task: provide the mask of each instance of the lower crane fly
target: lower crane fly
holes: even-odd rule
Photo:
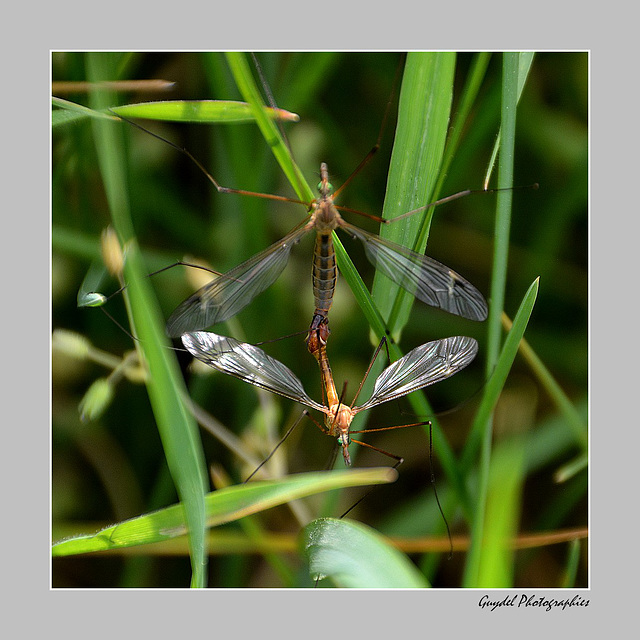
[[[473,361],[478,349],[477,341],[471,337],[457,336],[430,342],[417,347],[383,370],[376,379],[371,397],[361,405],[354,407],[360,388],[350,406],[343,404],[336,394],[327,359],[325,369],[322,363],[322,353],[327,354],[321,349],[318,356],[326,388],[333,388],[333,393],[328,395],[326,406],[311,399],[304,389],[302,383],[289,368],[256,346],[210,332],[199,331],[181,335],[185,348],[197,359],[219,371],[271,392],[293,400],[325,414],[325,427],[319,425],[323,432],[336,438],[342,449],[345,464],[349,467],[350,424],[358,413],[448,378],[464,368]]]

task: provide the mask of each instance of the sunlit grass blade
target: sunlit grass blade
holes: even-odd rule
[[[241,124],[255,121],[254,111],[246,102],[222,100],[212,100],[190,101],[180,100],[178,101],[159,101],[113,106],[109,110],[125,117],[150,119],[161,121],[184,122],[207,124]],[[64,99],[53,97],[52,104],[59,108],[52,112],[52,126],[87,118],[114,119],[113,114],[88,108]],[[299,116],[283,109],[275,109],[264,106],[266,117],[275,120],[294,122],[299,121]]]
[[[222,100],[181,101],[159,101],[126,105],[112,108],[115,113],[128,117],[144,118],[163,121],[184,122],[208,124],[238,124],[256,121],[252,107],[245,102]],[[299,115],[280,109],[275,110],[269,107],[264,107],[264,112],[268,118],[294,122],[299,120]]]
[[[349,588],[424,588],[430,586],[425,579],[408,558],[389,543],[385,538],[369,527],[347,519],[322,518],[311,523],[304,529],[304,544],[312,579],[330,577],[338,587]]]
[[[478,563],[479,567],[476,587],[487,588],[508,588],[513,586],[513,564],[515,552],[513,542],[517,537],[519,523],[522,488],[524,477],[524,439],[519,435],[499,444],[492,454],[487,493],[485,525],[481,549]]]
[[[334,489],[392,482],[397,478],[397,472],[389,468],[370,468],[339,471],[298,474],[272,481],[263,481],[233,486],[208,493],[204,498],[206,527],[215,527],[299,498]],[[53,546],[52,552],[54,557],[101,551],[164,541],[187,533],[183,503],[175,505],[116,524],[92,535],[82,536],[59,542]]]
[[[448,127],[453,87],[453,76],[455,68],[455,53],[421,54],[412,53],[407,56],[406,67],[402,82],[397,128],[388,178],[383,217],[390,219],[429,202],[432,198],[434,188],[440,169]],[[372,290],[373,299],[382,316],[388,318],[387,326],[396,336],[408,317],[414,299],[382,274],[376,273]],[[467,493],[462,476],[457,468],[455,456],[441,430],[423,393],[415,393],[408,397],[415,415],[430,416],[437,446],[437,453],[447,477],[456,489],[463,508],[468,508]],[[381,235],[393,241],[410,247],[419,252],[425,250],[432,212],[413,215],[397,224],[390,224],[381,226]],[[394,343],[389,350],[395,359],[402,355]]]
[[[134,234],[130,215],[125,167],[126,161],[121,133],[112,124],[95,120],[94,124],[98,157],[112,217],[113,226],[125,251],[126,258],[124,273],[128,286],[125,296],[132,326],[139,339],[136,345],[143,353],[150,372],[147,382],[147,388],[170,471],[183,505],[186,519],[189,524],[190,545],[193,576],[191,585],[202,587],[206,582],[206,554],[204,536],[204,494],[208,484],[197,424],[184,406],[181,397],[187,395],[178,365],[164,334],[164,322],[156,300],[145,276],[148,271],[143,262]],[[97,81],[112,76],[108,57],[95,54],[88,57],[89,80]],[[90,95],[90,104],[94,110],[99,111],[113,104],[112,95],[101,92]]]

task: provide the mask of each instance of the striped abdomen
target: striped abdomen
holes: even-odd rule
[[[335,254],[331,235],[331,231],[327,234],[318,233],[316,236],[312,272],[313,288],[316,310],[315,308],[315,316],[327,317],[329,311],[332,303],[337,277],[337,270]]]

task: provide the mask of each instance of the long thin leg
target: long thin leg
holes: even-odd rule
[[[284,435],[268,455],[248,477],[244,480],[243,484],[247,484],[265,464],[271,459],[278,449],[285,441],[302,420],[306,416],[310,416],[309,412],[305,409],[299,417],[295,421],[292,426],[288,429]]]

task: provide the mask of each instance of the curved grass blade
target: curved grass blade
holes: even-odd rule
[[[191,560],[193,573],[192,586],[204,586],[206,582],[204,496],[207,486],[207,477],[197,424],[183,405],[182,396],[187,394],[177,362],[164,335],[161,313],[145,275],[147,271],[134,235],[127,196],[128,190],[124,168],[125,157],[121,134],[114,127],[96,120],[95,125],[96,146],[114,227],[126,254],[124,273],[128,286],[125,297],[132,327],[140,339],[135,345],[142,350],[151,373],[147,381],[147,388],[171,474],[182,502],[189,528]],[[89,80],[96,81],[113,77],[114,73],[109,67],[110,56],[91,54],[88,59]],[[96,112],[114,103],[113,96],[106,92],[98,92],[90,95],[90,104]]]
[[[549,395],[573,431],[577,443],[586,453],[588,446],[588,428],[580,413],[549,370],[524,337],[519,345],[520,353]],[[503,311],[502,318],[503,325],[507,331],[511,329],[512,322]]]
[[[472,464],[482,439],[482,430],[496,405],[516,356],[534,306],[540,282],[537,278],[528,289],[518,310],[511,329],[507,335],[502,351],[494,369],[485,387],[483,397],[474,420],[473,425],[461,458],[462,468],[468,470]]]
[[[266,107],[263,102],[244,54],[236,52],[226,54],[227,61],[230,67],[239,90],[244,98],[249,104],[259,128],[286,176],[294,189],[299,199],[309,203],[314,197],[313,192],[304,179],[301,172],[295,163],[286,145],[278,128],[272,119],[268,118],[265,112]]]
[[[425,588],[430,586],[424,577],[405,555],[389,544],[386,539],[371,528],[347,519],[322,518],[311,523],[304,528],[304,546],[308,561],[312,579],[331,577],[338,587],[351,588]]]
[[[272,480],[233,486],[208,493],[204,501],[207,527],[214,527],[273,507],[300,498],[322,492],[341,488],[393,482],[397,477],[397,472],[388,468],[370,468],[356,470],[306,473]],[[176,504],[169,507],[128,520],[104,529],[96,534],[80,536],[53,544],[52,555],[56,557],[117,549],[162,541],[186,534],[187,528],[183,504]]]

